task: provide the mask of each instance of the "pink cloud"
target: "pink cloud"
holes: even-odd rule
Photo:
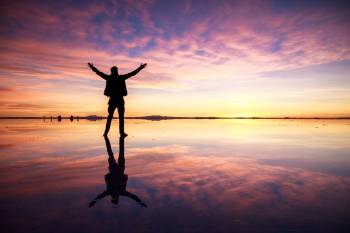
[[[14,89],[10,87],[6,87],[0,86],[0,92],[12,92]]]

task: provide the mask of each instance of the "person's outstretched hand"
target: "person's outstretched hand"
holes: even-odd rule
[[[92,69],[94,69],[95,68],[92,63],[88,63],[88,66]]]
[[[143,202],[142,202],[139,204],[143,207],[148,207],[146,206],[148,205]]]
[[[89,207],[91,207],[95,205],[96,203],[96,201],[94,200],[89,203]]]
[[[140,65],[141,69],[144,69],[147,65],[147,63],[143,63]]]

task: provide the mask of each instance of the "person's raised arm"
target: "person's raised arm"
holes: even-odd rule
[[[121,194],[128,197],[134,200],[140,204],[141,206],[146,207],[147,207],[146,203],[143,202],[139,197],[134,194],[131,193],[127,191],[125,191]]]
[[[93,71],[102,78],[106,80],[108,77],[109,76],[100,71],[95,67],[94,66],[92,63],[88,63],[88,65],[92,71]]]
[[[144,64],[141,64],[138,68],[131,72],[123,75],[121,75],[125,80],[133,76],[134,76],[143,69],[147,66],[147,63],[142,63]]]
[[[97,201],[103,198],[109,194],[107,190],[105,191],[100,194],[94,199],[89,203],[89,207],[91,207],[95,205]]]

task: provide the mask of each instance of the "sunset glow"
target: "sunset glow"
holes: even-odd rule
[[[346,1],[233,1],[169,1],[155,0],[131,1],[6,1],[1,4],[0,49],[0,116],[85,115],[106,115],[107,99],[103,94],[105,82],[88,69],[87,62],[91,62],[103,72],[110,73],[110,66],[117,65],[122,73],[130,72],[144,62],[148,63],[147,68],[135,77],[127,81],[129,94],[126,100],[126,116],[158,115],[187,116],[300,116],[337,117],[350,115],[350,9]]]

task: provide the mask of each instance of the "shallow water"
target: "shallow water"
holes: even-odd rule
[[[105,174],[110,173],[106,144],[102,135],[105,121],[86,121],[88,120],[55,122],[36,120],[0,120],[0,200],[2,232],[248,232],[349,232],[350,200],[350,121],[334,120],[169,120],[161,121],[127,120],[126,128],[129,135],[125,140],[125,172],[128,176],[126,190],[138,197],[140,201],[120,195],[118,204],[112,204],[110,195],[100,199],[90,208],[89,203],[99,194],[106,190]],[[119,154],[119,139],[113,131],[109,138],[116,162]],[[112,130],[117,131],[117,126],[113,125]]]

